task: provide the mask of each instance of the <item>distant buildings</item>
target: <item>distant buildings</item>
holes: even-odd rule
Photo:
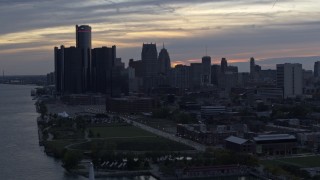
[[[256,153],[260,155],[289,155],[293,154],[297,152],[297,139],[294,135],[284,134],[272,134],[268,135],[260,135],[253,138],[256,144]]]
[[[231,136],[225,139],[225,147],[230,150],[237,152],[251,153],[259,155],[270,156],[280,156],[289,155],[297,153],[297,139],[294,135],[284,134],[268,134],[264,135],[259,135],[252,138],[251,140],[238,137],[234,136]]]
[[[171,63],[169,54],[167,50],[167,48],[166,50],[163,44],[163,47],[160,52],[158,57],[159,69],[159,86],[169,86],[170,82],[169,81],[169,76],[171,68]]]
[[[47,81],[46,85],[54,85],[55,81],[55,79],[54,72],[50,72],[52,73],[48,73],[47,76],[47,80],[46,83]]]
[[[222,66],[218,65],[215,64],[211,66],[211,83],[214,85],[218,86],[219,79],[221,72],[221,67]]]
[[[277,87],[283,89],[284,97],[285,98],[294,98],[302,95],[302,90],[303,86],[302,81],[302,65],[300,64],[294,64],[287,63],[283,64],[277,64]]]
[[[253,81],[257,81],[259,77],[259,74],[261,70],[261,67],[260,66],[255,64],[255,60],[252,56],[250,59],[250,72],[251,80]]]
[[[167,48],[166,50],[163,44],[163,47],[160,52],[158,57],[159,67],[159,72],[163,75],[168,75],[169,72],[171,68],[171,63],[169,54],[167,50]]]
[[[92,91],[94,92],[111,94],[112,78],[113,61],[115,60],[115,55],[116,47],[114,46],[111,48],[104,47],[100,48],[94,48],[92,51]]]
[[[211,57],[209,56],[206,56],[202,57],[202,67],[201,80],[201,84],[203,85],[207,85],[211,84]]]
[[[146,92],[150,92],[152,88],[154,88],[158,86],[158,67],[159,64],[158,61],[156,44],[151,44],[153,43],[149,44],[143,44],[141,55],[141,59],[143,67],[143,81],[144,89]]]
[[[83,51],[81,48],[72,47],[68,48],[63,47],[62,45],[60,49],[56,47],[55,46],[54,52],[55,50],[55,62],[56,84],[56,91],[59,92],[69,94],[78,94],[85,93],[86,91],[86,83],[85,78],[86,76],[85,71]]]
[[[57,93],[63,95],[90,93],[98,93],[113,97],[120,97],[124,94],[134,93],[159,94],[157,93],[167,94],[173,92],[185,93],[189,91],[210,92],[218,96],[227,98],[232,89],[249,87],[259,91],[257,98],[274,99],[282,97],[285,98],[294,98],[301,95],[305,92],[311,93],[318,91],[314,85],[314,79],[311,75],[312,71],[302,71],[302,64],[281,64],[277,65],[277,70],[261,70],[261,66],[257,65],[253,57],[250,58],[250,73],[238,73],[238,67],[229,65],[226,58],[222,58],[220,64],[212,64],[211,57],[206,55],[202,57],[201,62],[188,65],[177,65],[171,69],[171,60],[168,50],[163,46],[158,55],[157,47],[155,43],[146,44],[142,43],[141,60],[136,60],[130,59],[127,70],[121,59],[116,57],[116,46],[108,47],[92,48],[91,35],[91,27],[87,25],[76,25],[76,46],[66,47],[62,46],[54,48],[55,60],[55,70],[54,77],[48,76],[48,83],[54,79]],[[320,70],[320,60],[314,64],[314,76],[318,78]],[[282,89],[283,95],[279,95]]]
[[[152,98],[141,97],[127,96],[129,97],[115,98],[107,98],[106,103],[106,110],[108,111],[122,113],[148,113],[152,112],[153,109],[157,107],[157,105],[156,101]]]
[[[222,58],[221,61],[221,67],[220,65],[221,69],[221,73],[225,73],[227,70],[228,64],[226,58]]]
[[[202,67],[202,63],[191,63],[190,66],[190,79],[191,89],[195,90],[200,88],[201,87],[201,83]]]
[[[231,150],[235,152],[244,153],[255,153],[255,145],[253,141],[252,140],[244,139],[239,137],[233,136],[231,136],[226,139],[225,140],[225,145],[226,149]]]
[[[177,65],[171,70],[170,79],[170,83],[172,87],[175,87],[180,89],[181,90],[189,89],[190,87],[190,66],[181,65]]]
[[[314,77],[319,78],[320,76],[320,61],[318,61],[314,63]]]

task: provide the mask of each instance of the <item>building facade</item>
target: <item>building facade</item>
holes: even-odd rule
[[[314,77],[319,78],[320,76],[320,61],[318,61],[314,63]]]
[[[141,58],[143,66],[143,81],[144,89],[146,92],[150,92],[152,88],[154,88],[158,86],[158,77],[159,71],[158,55],[156,45],[157,44],[143,44],[141,55]]]
[[[117,47],[113,46],[110,48],[106,47],[96,48],[92,49],[92,64],[91,68],[92,76],[92,91],[96,93],[111,94],[112,82],[112,68],[113,68],[116,56],[116,48]]]
[[[211,57],[209,56],[206,56],[202,57],[202,67],[201,80],[201,84],[203,85],[207,85],[211,84]]]
[[[286,64],[277,64],[277,87],[283,89],[283,93],[284,98],[294,98],[298,96],[301,96],[303,92],[303,85],[302,81],[303,77],[302,70],[302,64],[297,64],[299,63],[294,64],[288,63],[284,63]]]
[[[84,60],[82,54],[82,49],[74,47],[66,48],[62,45],[60,49],[56,47],[55,47],[54,51],[55,57],[55,64],[56,86],[56,91],[61,93],[64,94],[77,94],[84,93],[86,90],[85,78],[84,69]]]

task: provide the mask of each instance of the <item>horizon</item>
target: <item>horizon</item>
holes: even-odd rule
[[[260,65],[262,68],[262,70],[276,70],[276,65],[278,64],[291,63],[298,63],[302,64],[303,71],[304,70],[309,70],[314,71],[313,66],[315,61],[320,61],[320,56],[308,56],[306,57],[282,57],[278,58],[260,59],[255,59],[257,65]],[[250,72],[249,61],[237,62],[231,62],[227,59],[229,65],[236,66],[239,68],[239,73],[246,72]],[[47,72],[44,74],[6,74],[5,70],[4,69],[2,72],[4,71],[4,76],[8,77],[11,76],[42,76],[54,71]],[[201,58],[187,64],[181,64],[184,65],[190,66],[191,63],[201,63]],[[213,63],[210,65],[220,65],[220,60],[219,58],[219,62]],[[299,62],[300,60],[301,59],[309,61],[304,63]],[[179,64],[175,64],[171,63],[171,68],[174,68],[175,65],[181,65]],[[270,61],[275,62],[276,60],[276,63],[271,63],[272,65],[270,66]],[[125,67],[128,67],[128,61],[125,65]],[[307,65],[307,68],[304,67]]]

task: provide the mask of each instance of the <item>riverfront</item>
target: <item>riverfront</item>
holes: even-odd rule
[[[31,89],[35,88],[34,86],[8,85],[0,84],[0,131],[1,135],[0,142],[1,146],[0,147],[1,152],[0,159],[0,169],[1,179],[20,180],[85,180],[87,178],[69,173],[61,166],[61,162],[45,154],[43,148],[39,146],[36,118],[40,115],[36,112],[34,104],[35,102],[30,95]],[[127,180],[133,178],[118,177],[120,178],[102,178],[109,180]],[[155,179],[142,176],[140,177],[135,177],[136,180]]]

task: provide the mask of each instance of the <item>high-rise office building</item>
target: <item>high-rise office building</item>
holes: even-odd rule
[[[227,69],[226,73],[227,72],[238,73],[238,67],[236,66],[228,66]]]
[[[142,78],[143,76],[143,74],[144,70],[143,65],[141,60],[133,61],[135,60],[131,59],[129,61],[129,67],[133,68],[135,71],[135,77],[137,77]]]
[[[91,27],[87,25],[79,25],[81,26],[76,25],[76,47],[79,48],[90,49],[92,48],[91,39]]]
[[[117,47],[113,46],[111,48],[105,47],[92,49],[92,64],[91,68],[92,74],[92,91],[94,92],[106,94],[111,95],[112,79],[112,70],[116,57],[116,48]]]
[[[191,63],[190,66],[190,83],[191,81],[190,87],[195,90],[200,88],[201,86],[201,81],[202,67],[202,63]]]
[[[181,90],[189,89],[190,87],[190,66],[187,66],[179,64],[180,65],[176,65],[175,68],[172,69],[171,74],[171,79],[170,77],[171,82],[171,86],[177,88],[179,88]]]
[[[255,66],[255,60],[252,56],[250,59],[250,75],[252,79],[255,79],[255,73],[256,75]]]
[[[218,65],[215,64],[211,66],[211,83],[217,86],[218,86],[220,75],[221,77],[221,67],[222,66]]]
[[[225,73],[227,70],[228,65],[227,60],[226,58],[222,58],[221,61],[221,73]]]
[[[206,85],[211,84],[211,57],[209,56],[206,56],[202,57],[202,68],[201,79],[201,83],[202,85]]]
[[[91,56],[91,46],[92,48],[91,41],[91,27],[87,25],[79,25],[81,26],[76,25],[76,47],[82,50],[83,56],[83,61],[84,68],[83,66],[84,79],[85,87],[86,91],[92,90],[91,89],[91,85],[92,87],[91,80]]]
[[[63,45],[61,48],[55,47],[54,51],[55,55],[55,79],[56,91],[62,95],[87,93],[90,92],[101,93],[113,96],[113,88],[115,88],[119,82],[115,83],[112,82],[119,81],[123,73],[124,65],[121,61],[121,59],[116,59],[116,47],[114,46],[110,48],[104,47],[100,48],[96,48],[91,51],[91,27],[87,25],[76,25],[76,47],[65,48]],[[112,79],[114,78],[119,78],[116,80]]]
[[[255,64],[255,60],[252,56],[250,59],[250,76],[251,80],[256,81],[259,79],[260,74],[261,70],[261,66]]]
[[[169,73],[171,69],[171,65],[169,53],[168,54],[167,48],[166,50],[163,44],[163,47],[160,52],[158,57],[159,69],[159,74],[158,85],[164,87],[165,87],[169,86],[170,82],[169,81]]]
[[[320,61],[318,61],[314,63],[314,77],[315,77],[319,78],[320,76]]]
[[[66,48],[62,45],[60,49],[56,47],[55,46],[54,52],[55,50],[55,68],[56,84],[56,88],[57,92],[59,92],[63,94],[75,94],[84,93],[86,89],[85,89],[83,69],[83,57],[82,50],[78,48],[74,47]]]
[[[157,54],[158,56],[156,45],[157,44],[143,44],[142,50],[141,57],[142,62],[144,71],[143,72],[143,82],[145,91],[147,91],[149,92],[152,88],[157,87],[158,83],[157,84],[158,74],[158,59]]]
[[[303,77],[302,70],[302,64],[294,63],[296,64],[286,63],[284,64],[277,64],[277,87],[283,89],[283,93],[284,93],[283,97],[286,98],[294,98],[302,94],[303,85],[302,81]]]
[[[163,44],[163,47],[160,52],[159,55],[158,59],[159,63],[159,72],[164,75],[167,75],[171,68],[171,63],[169,54],[167,50],[167,48],[166,50]]]

